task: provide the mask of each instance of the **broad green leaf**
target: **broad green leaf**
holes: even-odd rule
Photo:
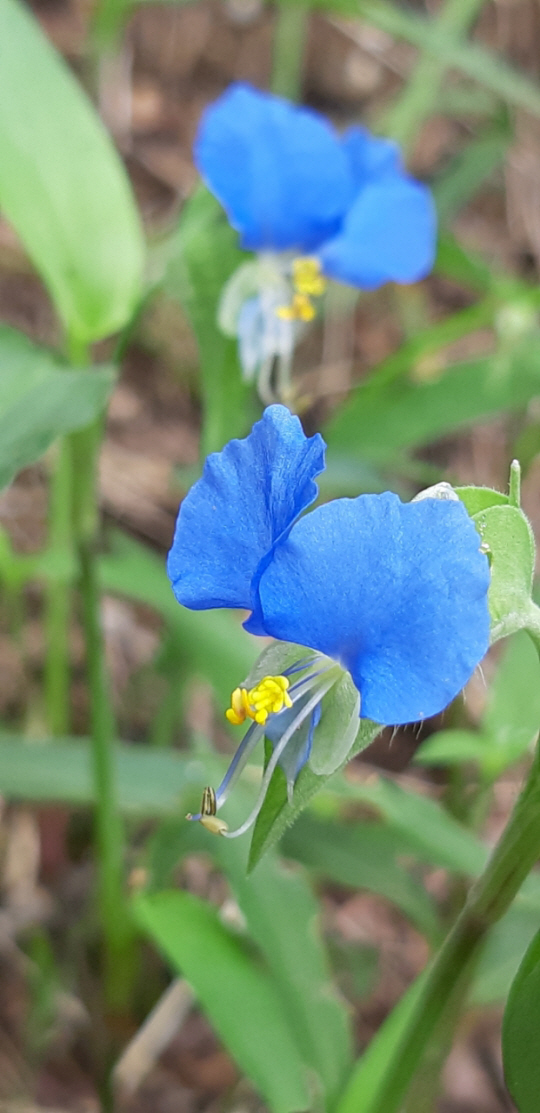
[[[0,208],[14,227],[47,286],[68,334],[86,344],[118,330],[128,321],[141,294],[143,259],[142,231],[133,196],[123,166],[101,122],[73,75],[41,32],[35,20],[19,0],[2,0],[0,7],[0,41],[2,45],[2,64],[0,68]]]
[[[389,1064],[399,1052],[401,1041],[413,1018],[424,986],[423,973],[410,987],[386,1019],[355,1066],[347,1085],[336,1107],[336,1113],[371,1113],[372,1109],[376,1108],[379,1091],[383,1086]]]
[[[480,957],[470,995],[470,1002],[473,1006],[494,1004],[505,1001],[527,948],[538,929],[539,917],[538,903],[532,908],[524,899],[515,902],[506,914],[491,930]]]
[[[440,731],[429,737],[422,745],[414,756],[415,764],[430,766],[435,765],[454,765],[469,762],[477,762],[483,766],[485,759],[489,760],[490,752],[493,748],[493,743],[484,733],[459,729]]]
[[[364,782],[356,781],[335,780],[328,788],[339,793],[339,799],[354,801],[372,807],[395,831],[403,833],[408,850],[412,848],[420,860],[437,865],[464,876],[475,876],[481,872],[487,860],[487,849],[477,836],[452,817],[438,802],[409,788],[406,789],[386,776],[377,775]]]
[[[222,209],[206,188],[201,185],[183,208],[178,229],[168,244],[168,263],[164,286],[170,295],[179,301],[192,325],[199,349],[204,400],[203,428],[201,452],[202,456],[219,449],[234,436],[245,435],[250,425],[248,402],[252,390],[243,381],[237,351],[237,341],[223,334],[217,322],[219,300],[226,281],[246,257],[237,246],[238,237],[229,225]]]
[[[6,486],[20,470],[38,459],[58,436],[89,424],[104,408],[116,381],[113,368],[86,370],[71,370],[49,351],[34,345],[23,335],[7,327],[0,327],[0,489]]]
[[[516,507],[508,506],[492,506],[475,515],[474,520],[484,544],[489,548],[491,571],[491,579],[488,598],[492,623],[492,641],[526,626],[531,606],[531,597],[535,558],[535,545],[531,527],[522,511]]]
[[[304,814],[284,836],[280,848],[285,856],[295,858],[311,868],[315,874],[355,889],[363,889],[381,895],[401,909],[423,934],[432,939],[438,939],[440,927],[434,905],[421,882],[415,880],[398,859],[407,854],[414,855],[415,849],[402,834],[379,822],[350,824],[322,821],[309,814]],[[254,881],[265,867],[262,863],[253,874]]]
[[[506,1083],[520,1113],[537,1113],[540,1086],[540,931],[532,941],[518,972],[510,992],[503,1021],[502,1045]]]
[[[217,911],[191,894],[177,890],[137,897],[134,906],[136,917],[141,927],[153,940],[175,969],[189,981],[217,1033],[244,1072],[252,1081],[275,1113],[296,1113],[311,1107],[305,1064],[298,1048],[294,1027],[283,1006],[271,976],[263,970],[219,919]]]
[[[179,821],[166,823],[153,839],[150,854],[152,886],[169,883],[173,866],[187,851],[204,850],[224,871],[237,901],[245,917],[247,932],[260,951],[273,976],[275,985],[292,1020],[297,1041],[314,1080],[319,1077],[318,1089],[325,1107],[333,1102],[342,1085],[351,1061],[351,1038],[348,1012],[332,986],[328,962],[320,931],[319,910],[304,873],[297,868],[285,867],[272,855],[267,856],[255,876],[248,878],[246,873],[247,841],[214,838],[198,824]],[[253,804],[254,796],[247,783],[238,783],[227,804],[227,819],[234,828],[241,823]]]
[[[525,752],[540,729],[540,664],[537,650],[526,632],[518,632],[511,640],[507,647],[490,690],[486,709],[481,728],[493,742],[498,752],[510,761],[515,760]]]
[[[265,851],[275,844],[316,793],[326,784],[329,775],[316,775],[307,763],[302,769],[295,784],[292,803],[288,802],[286,784],[282,771],[277,767],[270,783],[265,799],[254,828],[249,859],[249,868],[253,869]],[[368,720],[361,720],[356,739],[343,764],[368,746],[381,730],[381,726]]]
[[[331,420],[324,433],[329,448],[335,453],[352,452],[377,464],[388,463],[401,451],[417,447],[460,428],[471,426],[475,421],[486,420],[501,412],[518,410],[538,394],[540,370],[540,338],[531,337],[504,356],[503,362],[496,356],[456,364],[443,371],[435,381],[419,383],[398,379],[381,387],[377,382],[375,369],[370,380],[356,388],[349,400]]]
[[[527,750],[540,729],[540,665],[535,647],[527,634],[522,631],[513,636],[507,647],[490,689],[487,706],[480,731],[452,730],[439,732],[431,736],[419,749],[414,760],[420,764],[454,764],[464,761],[477,761],[490,777],[496,777],[509,765],[520,758]]]
[[[179,654],[183,656],[187,674],[198,674],[209,677],[223,711],[229,706],[230,695],[248,673],[261,642],[245,632],[239,623],[237,614],[219,610],[195,612],[181,606],[176,600],[166,573],[164,560],[138,542],[119,532],[112,536],[109,552],[102,557],[100,563],[101,584],[104,590],[133,599],[151,606],[166,619],[178,640]]]
[[[509,500],[507,495],[491,488],[470,486],[471,487],[458,487],[454,490],[464,504],[470,516],[473,517],[481,511],[497,505],[508,505]]]
[[[302,871],[280,863],[270,854],[251,877],[246,875],[247,849],[245,841],[218,839],[215,854],[227,876],[239,905],[246,919],[248,932],[263,954],[294,1030],[296,1041],[313,1074],[322,1080],[325,1107],[331,1106],[339,1093],[352,1060],[351,1032],[347,1011],[332,986],[328,961],[320,934],[319,907]],[[241,819],[243,808],[237,808],[237,819]]]
[[[0,794],[7,799],[57,802],[69,805],[91,805],[95,802],[90,745],[86,739],[73,738],[62,741],[29,741],[17,736],[0,736]],[[216,770],[216,759],[209,756],[204,761],[139,746],[117,743],[114,750],[118,803],[123,813],[139,816],[184,815],[194,799],[198,801],[203,788]]]

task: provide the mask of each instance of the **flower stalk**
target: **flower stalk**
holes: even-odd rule
[[[304,59],[310,13],[309,7],[300,0],[286,1],[277,5],[274,35],[273,52],[272,92],[295,101],[299,99],[302,84]]]
[[[524,881],[540,856],[540,746],[537,746],[531,769],[508,823],[483,873],[472,886],[464,906],[430,968],[409,1024],[401,1042],[387,1068],[384,1081],[375,1101],[366,1113],[398,1113],[435,1030],[453,1008],[453,1002],[462,995],[469,983],[482,946],[489,931],[508,910]],[[358,1108],[354,1074],[336,1113],[351,1113]],[[535,635],[535,641],[540,650],[540,638]]]
[[[105,942],[105,1004],[113,1011],[122,1011],[131,982],[132,929],[124,901],[123,886],[124,834],[117,801],[113,746],[115,735],[114,715],[107,676],[100,611],[100,593],[97,562],[97,460],[102,434],[102,418],[69,438],[73,464],[73,509],[74,537],[79,573],[79,585],[83,609],[83,622],[87,663],[87,677],[90,699],[90,719],[94,788],[96,804],[95,816],[98,881],[98,899]]]
[[[71,492],[72,486],[72,459],[68,441],[66,437],[60,444],[51,484],[49,518],[49,549],[51,558],[51,574],[47,584],[45,599],[45,621],[47,648],[44,683],[47,727],[52,735],[58,737],[68,734],[70,724],[69,705],[70,671],[69,630],[71,607],[71,586],[68,566],[72,559]]]

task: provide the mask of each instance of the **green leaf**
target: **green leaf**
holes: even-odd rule
[[[137,897],[134,907],[137,921],[163,952],[175,970],[189,981],[216,1031],[243,1071],[252,1081],[275,1113],[292,1113],[310,1108],[305,1065],[298,1049],[294,1027],[286,1013],[271,977],[249,955],[240,942],[221,922],[215,910],[188,892],[171,891]]]
[[[377,368],[368,382],[357,387],[341,410],[332,418],[324,433],[329,449],[337,453],[352,452],[376,464],[389,463],[401,451],[418,447],[457,429],[470,426],[479,420],[485,420],[501,412],[518,410],[537,394],[540,370],[540,336],[528,338],[505,355],[503,363],[495,356],[456,364],[443,371],[435,381],[422,383],[394,379],[382,386],[377,381]]]
[[[183,208],[178,229],[168,245],[168,264],[165,279],[165,288],[170,295],[180,302],[194,330],[199,350],[204,398],[204,417],[201,453],[203,457],[212,451],[220,450],[231,437],[245,434],[249,428],[250,416],[247,405],[251,390],[243,380],[237,352],[237,341],[222,334],[217,322],[219,300],[224,286],[231,275],[247,256],[238,249],[237,235],[230,226],[221,207],[205,187],[200,186]]]
[[[509,103],[526,108],[536,115],[540,114],[540,89],[532,82],[484,48],[474,43],[467,42],[452,34],[450,30],[433,19],[418,16],[385,0],[354,0],[355,11],[370,23],[392,35],[419,47],[423,52],[439,61],[442,66],[459,70]],[[324,0],[324,5],[351,13],[352,0]]]
[[[215,838],[198,825],[179,820],[164,822],[150,842],[150,876],[153,890],[169,884],[178,861],[187,853],[204,851],[224,872],[245,919],[246,929],[274,977],[274,981],[288,1014],[293,1020],[296,1037],[313,1079],[319,1078],[319,1097],[323,1097],[325,1106],[332,1103],[342,1085],[351,1060],[351,1037],[348,1011],[332,984],[326,952],[321,935],[318,906],[304,873],[290,865],[286,867],[270,853],[252,878],[246,876],[246,841]],[[239,785],[229,802],[234,824],[239,823],[254,800],[244,785]]]
[[[61,741],[30,741],[17,736],[0,736],[0,794],[11,800],[49,801],[71,805],[91,805],[95,803],[91,750],[87,739],[74,738]],[[140,817],[185,814],[193,799],[199,800],[202,789],[209,779],[209,769],[216,771],[216,759],[209,755],[205,762],[184,758],[175,753],[116,743],[114,752],[118,805],[122,812]]]
[[[519,632],[509,642],[489,693],[488,703],[481,728],[493,742],[497,752],[507,764],[519,758],[531,744],[540,728],[540,662],[534,644],[525,632]]]
[[[368,1113],[377,1108],[378,1095],[385,1082],[388,1066],[399,1052],[401,1042],[414,1016],[424,985],[425,976],[423,973],[410,987],[386,1019],[370,1043],[366,1051],[357,1062],[346,1087],[336,1107],[336,1113]]]
[[[472,517],[484,510],[497,505],[508,505],[509,501],[508,496],[496,490],[485,487],[477,487],[473,486],[463,487],[458,487],[454,488],[456,493],[464,504],[470,516]]]
[[[492,267],[487,264],[482,257],[466,249],[460,244],[452,233],[444,229],[440,233],[437,246],[437,254],[434,270],[480,294],[485,294],[493,288],[495,278]]]
[[[524,958],[510,991],[503,1022],[502,1045],[506,1083],[520,1113],[537,1113],[540,1088],[540,931],[533,940]]]
[[[0,327],[0,488],[5,487],[22,468],[36,461],[58,436],[89,424],[104,409],[115,382],[115,374],[112,368],[72,371],[50,352],[34,345],[23,335],[7,327]]]
[[[110,549],[100,560],[100,576],[103,589],[111,593],[127,597],[151,606],[166,619],[177,640],[178,654],[183,661],[187,675],[197,674],[208,677],[215,690],[217,699],[224,712],[229,705],[231,691],[238,686],[249,671],[261,642],[245,632],[238,620],[238,613],[219,610],[195,612],[181,606],[176,600],[166,573],[165,561],[149,549],[126,535],[116,532],[110,538]]]
[[[465,762],[471,762],[478,761],[481,765],[490,752],[491,742],[482,732],[459,730],[445,730],[437,732],[422,743],[413,760],[416,764],[429,766],[438,765],[456,765]]]
[[[478,529],[483,542],[489,549],[491,569],[491,579],[488,598],[492,623],[492,641],[526,626],[531,608],[531,597],[535,558],[534,538],[530,525],[522,511],[516,507],[508,506],[492,506],[476,514],[473,519]]]
[[[119,158],[101,122],[71,72],[41,32],[35,20],[18,0],[2,0],[0,7],[0,40],[2,44],[2,65],[0,69],[0,207],[12,223],[46,285],[67,331],[81,342],[92,342],[121,328],[130,317],[141,294],[143,258],[142,231],[130,186]]]
[[[539,915],[538,904],[531,908],[523,899],[513,905],[506,914],[491,930],[481,954],[470,994],[470,1002],[472,1006],[482,1006],[497,1004],[506,1000],[511,986],[527,948],[538,929]]]
[[[540,729],[540,664],[536,650],[529,636],[523,631],[516,634],[509,643],[490,689],[487,707],[480,732],[453,730],[437,732],[424,743],[413,759],[420,764],[454,764],[464,761],[477,761],[488,776],[494,778],[526,752]]]
[[[403,911],[422,933],[431,939],[439,939],[440,927],[435,908],[422,883],[416,881],[398,861],[404,854],[414,854],[414,848],[402,834],[379,822],[347,824],[320,820],[309,814],[304,814],[284,836],[279,850],[287,856],[295,858],[311,868],[316,875],[355,889],[362,889],[381,895]],[[262,862],[253,875],[254,881],[265,866]]]
[[[510,127],[499,128],[495,130],[491,129],[468,144],[464,151],[457,156],[445,172],[434,184],[434,194],[440,221],[450,221],[475,195],[496,167],[502,163],[512,138]]]
[[[253,833],[249,859],[249,870],[253,869],[265,851],[275,844],[316,793],[326,784],[329,775],[317,775],[307,763],[300,772],[295,784],[292,803],[288,802],[286,784],[282,771],[278,768],[272,778],[262,807],[257,819]],[[381,726],[368,720],[361,720],[356,739],[343,764],[368,746],[380,732]]]
[[[456,820],[434,800],[411,789],[406,789],[388,777],[377,775],[365,782],[336,780],[331,787],[339,794],[339,799],[364,804],[372,808],[395,830],[404,836],[408,849],[412,848],[419,858],[423,861],[437,865],[464,876],[476,876],[483,870],[487,859],[487,849],[475,835]]]
[[[322,1080],[325,1107],[333,1104],[342,1086],[352,1060],[351,1032],[347,1011],[332,985],[328,961],[321,937],[318,905],[303,873],[298,869],[283,866],[273,855],[268,856],[253,876],[246,877],[247,848],[244,842],[219,839],[215,854],[226,873],[240,907],[245,916],[249,933],[263,954],[294,1030],[297,1043],[312,1072]],[[237,808],[239,822],[241,808]]]

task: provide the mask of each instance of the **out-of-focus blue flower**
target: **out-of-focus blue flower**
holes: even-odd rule
[[[433,265],[436,227],[435,209],[429,189],[406,174],[396,144],[373,136],[365,129],[354,125],[341,136],[318,113],[242,84],[235,84],[204,112],[194,149],[196,163],[208,187],[221,202],[246,249],[259,252],[290,251],[300,255],[320,255],[325,275],[369,290],[391,280],[408,283],[425,276]]]
[[[239,231],[243,247],[262,256],[266,277],[273,265],[278,286],[280,275],[288,284],[288,359],[292,351],[299,322],[310,320],[315,312],[312,299],[318,291],[303,280],[298,284],[290,270],[294,256],[307,257],[324,276],[370,291],[389,281],[408,284],[426,276],[433,265],[436,236],[435,206],[429,189],[406,173],[396,144],[374,136],[359,125],[348,128],[341,137],[319,113],[243,84],[232,85],[203,115],[194,147],[195,161],[208,187],[224,206],[233,227]],[[241,355],[249,348],[243,371],[250,378],[255,360],[261,368],[272,346],[273,328],[268,316],[276,313],[276,303],[264,298],[265,276],[249,265],[228,301],[231,312],[221,315],[225,331],[240,335]],[[241,315],[248,271],[251,277],[251,313]],[[248,330],[248,340],[243,340],[244,328]],[[283,328],[279,339],[283,350]]]
[[[228,716],[232,722],[254,721],[218,795],[218,807],[224,798],[234,773],[265,732],[273,743],[275,762],[290,757],[287,773],[290,786],[309,753],[323,697],[347,669],[360,695],[360,715],[381,724],[403,724],[440,713],[465,685],[487,649],[489,640],[488,560],[480,550],[480,537],[460,500],[428,497],[405,505],[392,493],[337,499],[302,515],[318,494],[315,478],[324,468],[324,443],[319,434],[306,439],[299,421],[283,405],[270,406],[245,440],[235,440],[207,459],[204,472],[181,505],[167,568],[178,602],[193,609],[220,607],[242,608],[252,612],[244,624],[249,631],[306,647],[283,677],[266,677],[250,689],[237,688]]]

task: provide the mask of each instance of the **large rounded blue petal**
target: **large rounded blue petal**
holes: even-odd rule
[[[350,672],[361,696],[361,715],[383,724],[399,724],[424,718],[440,712],[464,686],[489,646],[489,617],[487,597],[489,574],[487,558],[479,551],[480,537],[461,502],[430,499],[403,505],[395,494],[388,493],[337,500],[317,508],[298,522],[283,543],[278,544],[259,582],[259,603],[268,635],[308,646],[337,659]]]
[[[249,250],[292,249],[302,252],[311,251],[338,231],[342,219],[354,196],[354,185],[348,159],[337,135],[323,117],[308,109],[297,107],[279,97],[258,91],[246,85],[236,84],[206,110],[200,125],[194,148],[195,162],[208,186],[223,205],[233,226],[241,233],[243,246]]]
[[[319,434],[308,439],[304,434],[299,419],[281,405],[269,406],[246,439],[230,441],[221,452],[212,454],[207,459],[202,477],[192,488],[181,505],[167,567],[176,597],[183,605],[196,609],[219,607],[252,608],[251,583],[259,562],[271,549],[276,539],[289,529],[299,514],[316,498],[318,488],[313,478],[324,469],[324,442]]]
[[[389,173],[394,174],[403,172],[403,163],[399,146],[392,140],[372,135],[367,129],[359,125],[353,125],[344,132],[342,138],[342,144],[348,158],[357,191],[363,188],[370,179],[379,179],[384,175]]]
[[[434,203],[429,188],[405,175],[397,174],[386,174],[379,180],[374,179],[365,186],[350,209],[340,233],[319,250],[323,271],[330,277],[363,289],[374,289],[389,281],[410,283],[425,277],[433,267],[436,245],[436,216]]]

